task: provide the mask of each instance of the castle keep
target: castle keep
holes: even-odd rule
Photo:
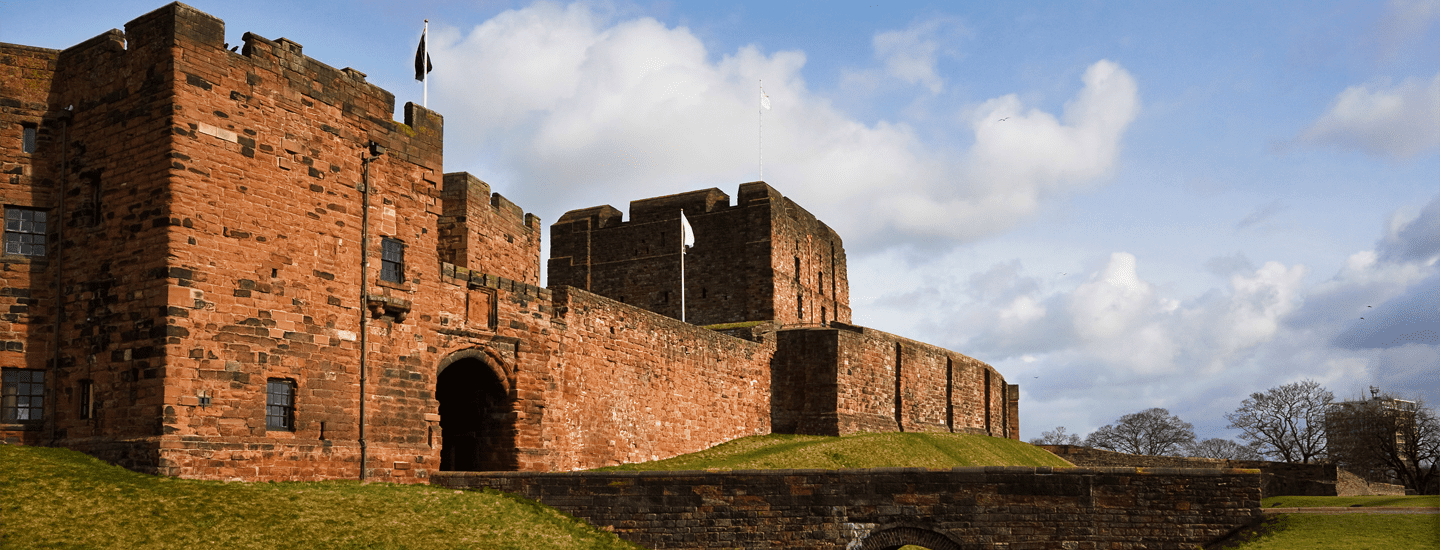
[[[716,188],[632,202],[628,219],[609,205],[572,211],[551,226],[550,288],[539,288],[541,223],[470,174],[443,172],[443,117],[406,103],[403,123],[392,120],[394,97],[353,68],[336,69],[306,56],[297,42],[245,34],[236,52],[226,46],[223,21],[176,2],[63,51],[0,43],[0,197],[6,221],[0,276],[0,436],[5,442],[71,447],[138,470],[203,479],[288,480],[351,478],[419,482],[438,470],[569,470],[670,457],[752,434],[950,431],[1018,438],[1018,390],[987,364],[961,354],[851,324],[843,243],[835,232],[763,181],[742,184],[734,201]],[[686,256],[687,322],[679,321],[680,210],[695,227],[696,243]]]

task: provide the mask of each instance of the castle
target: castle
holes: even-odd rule
[[[394,97],[353,68],[336,69],[303,55],[300,43],[245,34],[238,52],[227,48],[222,20],[175,2],[63,51],[0,43],[0,190],[6,222],[0,276],[0,438],[7,443],[67,446],[137,470],[190,478],[261,480],[368,479],[419,483],[438,470],[568,470],[671,457],[747,435],[773,433],[846,434],[861,431],[952,431],[1018,439],[1018,390],[987,364],[955,352],[851,324],[843,244],[831,229],[764,182],[743,183],[734,201],[717,188],[631,202],[628,222],[610,205],[567,212],[551,228],[550,288],[540,288],[540,221],[466,173],[443,173],[443,117],[406,103],[403,123],[393,121]],[[695,244],[686,255],[686,321],[680,321],[681,210],[695,228]]]

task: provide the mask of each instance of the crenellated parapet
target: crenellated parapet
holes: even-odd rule
[[[619,210],[607,205],[569,211],[551,226],[551,257],[548,264],[551,283],[574,286],[675,318],[681,318],[681,247],[680,214],[682,210],[694,231],[695,245],[684,253],[685,320],[702,325],[754,321],[774,321],[784,325],[817,324],[850,320],[844,249],[838,233],[764,182],[742,183],[733,205],[729,195],[715,188],[632,201],[627,221]]]

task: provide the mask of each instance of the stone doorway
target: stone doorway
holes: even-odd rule
[[[435,394],[439,403],[441,446],[440,471],[492,471],[515,470],[517,466],[511,398],[505,384],[487,362],[477,357],[463,357],[444,366],[438,375]]]

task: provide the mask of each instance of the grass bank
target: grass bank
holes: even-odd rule
[[[1067,467],[1071,464],[1046,451],[1022,442],[988,436],[941,433],[872,433],[838,437],[775,434],[745,437],[702,451],[663,460],[601,468],[601,471],[727,470],[766,469],[839,469],[897,467],[945,468],[983,466],[1044,466]]]
[[[337,481],[294,483],[234,483],[186,480],[135,473],[66,449],[0,445],[0,548],[100,548],[155,549],[223,548],[232,549],[310,548],[444,549],[453,548],[531,549],[536,548],[594,549],[633,549],[640,548],[541,504],[498,492],[461,492],[425,486]]]
[[[1310,550],[1406,550],[1440,548],[1440,514],[1376,514],[1282,514],[1269,516],[1258,526],[1244,531],[1222,544],[1207,546],[1211,550],[1285,550],[1299,548]],[[1319,507],[1348,507],[1371,508],[1402,507],[1440,507],[1440,496],[1379,496],[1345,497],[1284,496],[1262,499],[1262,508]]]

